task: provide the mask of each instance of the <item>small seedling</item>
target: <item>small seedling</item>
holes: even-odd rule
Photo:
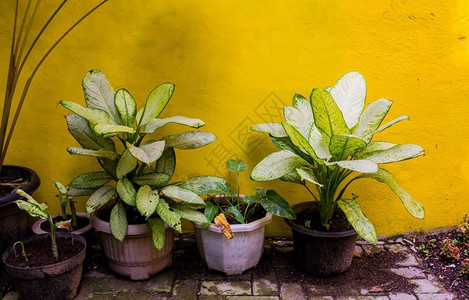
[[[425,244],[422,243],[421,245],[416,249],[422,253],[422,254],[427,255],[429,254],[429,252],[426,248]]]
[[[304,223],[304,227],[305,227],[309,229],[311,229],[311,221],[310,220],[306,220]]]
[[[28,259],[25,251],[25,247],[23,242],[19,241],[18,241],[13,244],[13,249],[15,257],[17,257],[16,246],[17,245],[19,244],[21,247],[21,254],[24,258],[26,263],[27,261],[28,263]]]
[[[444,239],[442,242],[440,255],[445,258],[447,259],[454,260],[459,260],[460,256],[460,248],[456,245],[455,240]]]

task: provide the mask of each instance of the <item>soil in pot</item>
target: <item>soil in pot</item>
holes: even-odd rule
[[[353,229],[342,210],[336,209],[333,215],[329,224],[330,226],[328,230],[323,227],[320,220],[319,210],[317,206],[315,206],[303,210],[297,213],[296,212],[297,219],[291,221],[298,225],[305,228],[318,231],[337,232],[341,232],[351,230]]]
[[[90,224],[90,222],[89,218],[83,218],[79,216],[77,216],[77,224],[76,228],[73,228],[74,231],[84,228]],[[50,224],[47,222],[43,222],[40,227],[43,231],[50,232]],[[61,216],[57,216],[53,218],[53,222],[56,223],[64,220]],[[57,231],[67,231],[66,229],[58,228]],[[67,216],[66,220],[70,220],[70,215],[67,215]]]
[[[17,267],[35,267],[58,263],[64,261],[73,257],[80,253],[84,247],[83,243],[75,242],[72,244],[70,238],[57,237],[57,245],[59,254],[59,258],[57,259],[53,256],[51,246],[51,238],[47,237],[46,239],[38,239],[25,244],[25,250],[28,261],[27,263],[21,253],[21,245],[16,245],[16,255],[9,255],[6,261],[9,265]]]
[[[22,178],[6,177],[0,177],[0,197],[11,193],[17,186],[22,184],[22,183],[26,182],[26,180]]]
[[[265,217],[266,216],[266,212],[261,205],[257,205],[253,213],[249,215],[247,219],[245,220],[245,224],[250,223]],[[224,209],[228,208],[227,201],[224,197],[218,197],[215,199],[211,201],[215,202],[215,201]],[[226,215],[226,218],[229,224],[241,224],[240,222],[230,215]],[[241,203],[239,210],[240,212],[244,212],[246,210],[246,206],[248,206],[244,203]],[[204,211],[200,209],[200,212],[204,213]],[[206,199],[209,200],[211,199]]]

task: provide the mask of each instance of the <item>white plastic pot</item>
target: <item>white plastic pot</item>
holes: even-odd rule
[[[212,223],[205,230],[202,223],[193,223],[194,227],[195,235],[199,251],[208,268],[226,273],[228,275],[240,274],[246,270],[257,265],[262,255],[264,247],[264,237],[266,225],[270,223],[273,215],[268,212],[265,217],[247,224],[237,224],[231,225],[232,232],[234,236],[233,239],[229,239],[223,234],[222,230]]]

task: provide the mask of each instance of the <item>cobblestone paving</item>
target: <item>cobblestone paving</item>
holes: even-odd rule
[[[192,236],[187,234],[176,237],[172,266],[161,273],[153,276],[147,281],[135,282],[116,276],[102,265],[103,259],[98,252],[87,264],[77,299],[189,299],[212,300],[220,299],[231,300],[306,299],[323,300],[382,300],[443,300],[458,299],[456,295],[448,293],[438,279],[424,272],[414,254],[414,250],[408,247],[402,238],[398,238],[381,241],[375,246],[362,241],[357,242],[354,261],[350,270],[340,276],[319,279],[303,273],[292,265],[292,258],[293,245],[290,239],[267,239],[263,257],[258,266],[240,275],[228,276],[218,272],[209,270],[203,265]],[[16,292],[11,292],[2,299],[14,300],[18,298]],[[390,257],[384,265],[378,265],[386,254]],[[373,271],[369,274],[366,268]]]

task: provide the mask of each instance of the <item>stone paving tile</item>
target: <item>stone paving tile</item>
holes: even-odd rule
[[[418,294],[431,294],[438,293],[444,290],[438,283],[430,281],[426,279],[415,279],[408,281],[411,283],[417,285],[417,286],[414,291]]]
[[[218,281],[203,281],[201,284],[200,294],[205,295],[251,295],[251,281],[238,281],[234,282]]]
[[[454,299],[453,295],[444,293],[446,294],[417,294],[417,298],[420,300],[452,300]]]
[[[337,300],[389,300],[389,297],[387,296],[350,296],[348,297],[340,296],[335,298]]]
[[[425,275],[422,270],[414,267],[407,267],[405,268],[394,268],[390,269],[390,271],[396,274],[410,279],[417,278],[425,278]]]
[[[199,287],[199,282],[195,280],[178,280],[177,282],[176,280],[173,290],[173,299],[177,300],[178,299],[196,299],[198,293]]]
[[[229,296],[228,295],[227,300],[279,300],[279,297],[277,296]]]
[[[410,253],[410,252],[409,248],[401,244],[388,244],[383,247],[389,251],[396,253],[400,252],[401,253]]]
[[[173,272],[167,269],[161,273],[157,274],[153,276],[145,283],[144,287],[144,291],[152,293],[153,292],[170,292],[172,288],[172,284],[173,278],[174,277]]]
[[[300,284],[292,283],[283,283],[281,286],[280,291],[280,295],[281,299],[293,299],[297,300],[306,299],[302,286]]]
[[[279,293],[277,282],[265,279],[255,279],[257,280],[253,280],[252,285],[253,295],[278,295]]]
[[[81,288],[86,290],[89,286],[92,292],[105,293],[105,292],[109,293],[128,292],[142,292],[145,282],[141,281],[132,281],[120,278],[82,278]]]
[[[415,300],[417,299],[416,296],[412,295],[413,294],[397,293],[393,293],[389,295],[390,300]]]
[[[380,245],[364,244],[366,245],[362,245],[363,250],[365,255],[371,256],[381,252],[384,251],[384,247],[381,245]]]
[[[407,267],[412,266],[417,266],[419,265],[414,255],[410,253],[408,253],[404,259],[396,263],[396,265],[401,266]]]
[[[201,300],[226,300],[227,298],[227,296],[219,295],[200,295],[198,299]]]
[[[310,296],[309,295],[308,300],[332,300],[335,299],[331,296]]]

